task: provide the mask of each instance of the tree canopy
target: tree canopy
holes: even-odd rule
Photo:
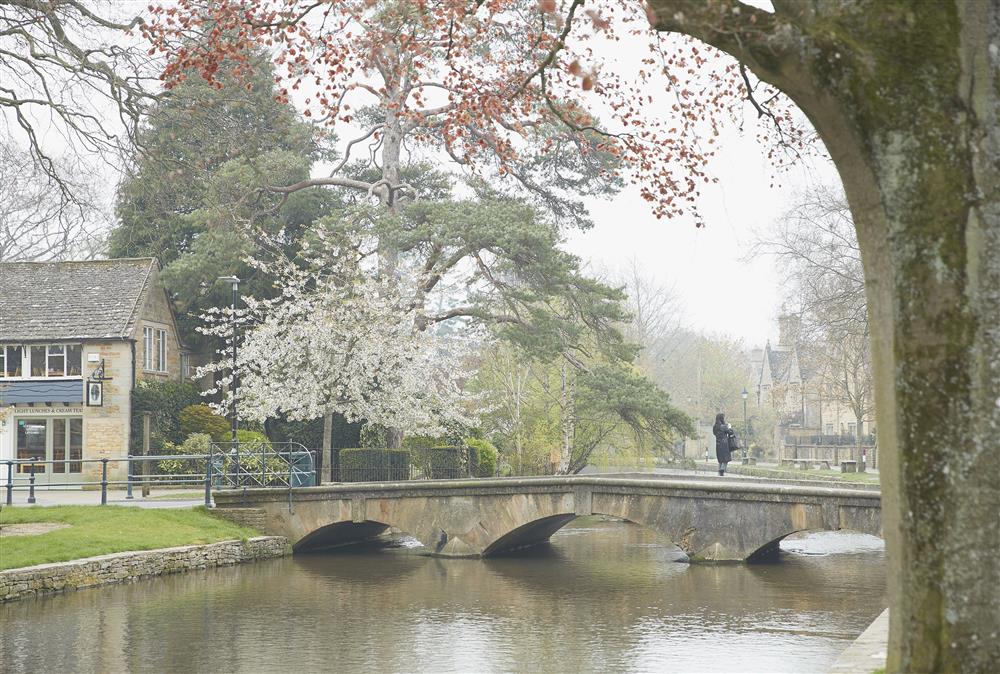
[[[188,78],[152,109],[140,133],[137,153],[118,189],[116,207],[119,223],[110,235],[109,254],[114,257],[154,256],[163,264],[162,280],[176,301],[183,335],[190,344],[200,341],[195,328],[198,314],[207,307],[229,303],[228,288],[215,283],[218,276],[235,275],[243,279],[246,292],[255,293],[270,285],[243,261],[258,250],[252,231],[259,228],[276,236],[280,231],[282,244],[293,248],[311,222],[329,210],[333,196],[327,193],[296,194],[285,199],[262,190],[263,183],[276,179],[298,180],[308,175],[314,161],[324,156],[311,125],[302,121],[292,106],[276,101],[269,62],[258,55],[252,77],[220,88],[199,77]]]

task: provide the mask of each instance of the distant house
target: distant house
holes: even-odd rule
[[[129,450],[132,392],[138,380],[180,380],[186,373],[188,354],[180,340],[172,307],[158,280],[159,265],[152,257],[93,261],[0,263],[0,462],[7,459],[53,460],[55,464],[18,467],[14,479],[25,479],[34,470],[38,485],[99,481],[100,463],[85,463],[89,459],[123,459]],[[109,465],[111,478],[122,479],[127,475],[125,462],[115,461]]]
[[[756,379],[757,405],[770,405],[778,414],[776,445],[783,448],[785,456],[791,456],[787,451],[796,446],[851,446],[857,444],[857,435],[861,435],[861,444],[869,444],[874,428],[874,416],[862,419],[860,429],[852,409],[836,395],[821,371],[815,370],[802,356],[804,345],[800,338],[800,321],[797,316],[786,315],[779,318],[779,339],[777,345],[766,344],[764,349],[756,349],[750,356]]]

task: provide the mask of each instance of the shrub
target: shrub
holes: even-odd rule
[[[362,425],[359,435],[359,443],[361,448],[369,448],[376,449],[383,448],[387,445],[386,437],[388,429],[384,426],[378,424],[366,423]]]
[[[424,435],[407,435],[403,440],[402,445],[404,448],[416,451],[425,451],[437,446],[441,446],[444,444],[441,438]]]
[[[408,450],[398,449],[349,448],[340,450],[340,481],[351,482],[405,480],[410,478],[410,454]]]
[[[162,449],[162,454],[187,455],[201,455],[210,454],[212,438],[206,434],[196,434],[189,435],[180,445],[166,444]],[[158,474],[187,475],[205,474],[205,461],[201,459],[168,459],[157,462]]]
[[[202,404],[188,406],[181,410],[178,420],[179,427],[184,436],[189,436],[193,434],[207,434],[216,442],[228,442],[231,438],[231,429],[230,422],[225,418],[215,413],[208,405]]]
[[[466,445],[475,452],[476,459],[473,474],[477,477],[492,477],[496,474],[498,455],[498,449],[487,440],[475,438],[465,438]]]
[[[322,449],[324,418],[315,419],[290,421],[281,419],[272,419],[267,421],[266,428],[268,437],[275,442],[296,442],[311,450]],[[333,414],[332,427],[331,447],[336,448],[350,448],[360,446],[360,435],[362,424],[358,422],[354,423],[347,421],[343,415]]]
[[[168,443],[180,443],[186,435],[179,427],[178,418],[184,408],[198,403],[202,398],[193,384],[186,382],[175,382],[171,381],[157,382],[139,381],[132,394],[132,409],[130,446],[132,454],[138,454],[142,452],[143,412],[152,412],[151,450],[154,451]]]
[[[241,445],[244,444],[254,444],[267,443],[268,439],[267,436],[260,432],[247,429],[237,429],[237,439]]]
[[[477,456],[475,451],[462,446],[448,446],[439,444],[431,447],[420,447],[418,442],[418,447],[411,449],[411,459],[422,477],[433,479],[453,479],[465,477],[475,474]]]

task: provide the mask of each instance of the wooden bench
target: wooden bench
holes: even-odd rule
[[[842,473],[854,473],[858,472],[858,468],[857,461],[850,460],[840,461],[840,468]]]

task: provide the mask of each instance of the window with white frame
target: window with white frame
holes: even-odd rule
[[[148,327],[144,327],[143,344],[144,357],[143,368],[148,371],[162,372],[166,372],[166,349],[167,337],[166,330],[147,326]]]
[[[0,378],[14,379],[35,378],[74,378],[82,376],[82,344],[42,344],[22,345],[0,344]]]

